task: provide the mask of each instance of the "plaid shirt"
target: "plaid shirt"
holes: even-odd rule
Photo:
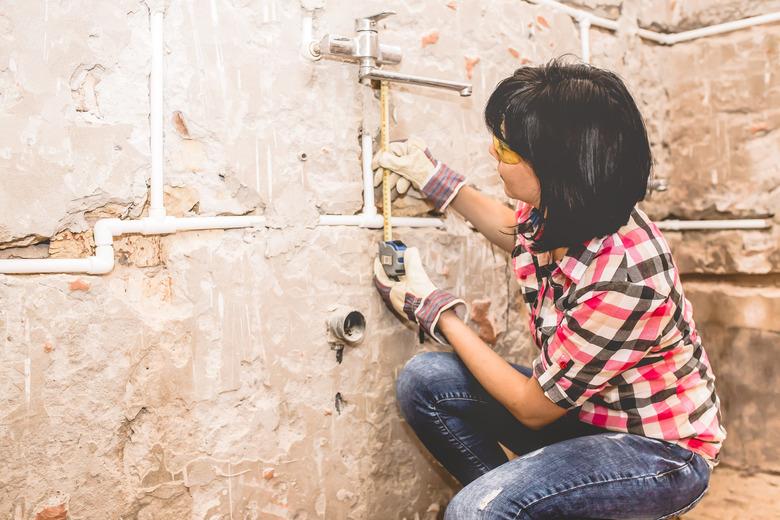
[[[531,255],[528,240],[520,235],[513,255],[514,269],[530,312],[530,329],[540,353],[533,366],[535,376],[546,395],[556,404],[567,409],[579,406],[580,421],[614,431],[632,433],[675,443],[701,455],[714,465],[726,433],[721,424],[720,405],[714,384],[715,378],[692,319],[692,307],[684,296],[680,280],[668,246],[660,231],[641,210],[635,208],[628,223],[614,234],[590,240],[578,247],[570,248],[558,263],[539,264],[547,255]],[[517,212],[518,224],[531,216],[531,206],[520,202]]]

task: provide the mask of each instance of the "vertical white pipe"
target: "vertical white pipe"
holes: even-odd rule
[[[364,204],[362,214],[368,216],[373,216],[377,214],[374,193],[372,164],[373,154],[373,144],[371,134],[363,128],[361,136],[362,160],[363,192]]]
[[[590,29],[591,23],[589,17],[583,17],[578,20],[580,30],[581,48],[581,58],[584,63],[590,63],[591,58],[590,53]]]
[[[301,43],[300,52],[301,56],[309,60],[318,60],[321,56],[316,56],[312,53],[313,35],[313,10],[304,10],[303,13],[301,28]]]
[[[164,16],[163,11],[156,11],[151,14],[151,36],[152,54],[150,80],[150,139],[151,161],[151,201],[149,215],[154,218],[165,216],[165,209],[163,203],[163,59],[164,51],[163,24]]]

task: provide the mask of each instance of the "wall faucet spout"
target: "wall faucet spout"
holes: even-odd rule
[[[406,74],[383,70],[372,66],[366,67],[361,66],[359,77],[360,81],[369,80],[384,80],[392,82],[411,84],[457,91],[461,96],[466,97],[471,95],[472,91],[472,84],[465,83]]]

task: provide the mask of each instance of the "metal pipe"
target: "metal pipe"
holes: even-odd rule
[[[368,79],[381,80],[385,80],[399,83],[403,83],[458,91],[461,96],[465,97],[471,95],[472,91],[472,86],[466,83],[443,80],[419,76],[403,74],[384,70],[373,67],[361,67],[359,77],[360,81]]]
[[[163,30],[163,11],[156,11],[151,14],[151,39],[152,53],[150,79],[150,150],[151,154],[150,207],[149,213],[151,217],[165,217],[165,210],[163,202],[163,62],[164,47]]]

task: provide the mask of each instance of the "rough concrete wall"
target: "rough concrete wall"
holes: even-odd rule
[[[376,122],[376,102],[369,89],[356,84],[356,67],[334,62],[309,63],[298,55],[303,10],[297,1],[172,1],[166,12],[166,205],[171,215],[264,213],[272,224],[269,229],[181,233],[167,238],[126,236],[116,243],[118,266],[109,276],[0,276],[0,459],[0,515],[16,519],[68,518],[435,518],[455,489],[434,465],[396,412],[393,380],[406,360],[421,349],[414,332],[399,325],[382,306],[369,281],[377,231],[313,227],[319,213],[354,213],[362,207],[358,136],[363,117]],[[17,0],[0,6],[0,166],[4,180],[0,196],[0,255],[8,257],[68,257],[91,254],[90,225],[101,216],[137,217],[145,212],[148,169],[148,81],[150,48],[147,7],[137,1],[28,4]],[[753,98],[736,110],[727,104],[704,115],[685,115],[674,99],[713,88],[712,80],[756,82],[750,51],[769,49],[776,27],[668,49],[644,44],[632,35],[643,7],[635,1],[601,3],[622,22],[618,35],[592,30],[594,63],[618,70],[628,81],[647,117],[661,174],[670,178],[671,188],[648,206],[657,215],[711,216],[713,206],[733,215],[773,214],[777,197],[742,187],[758,177],[765,192],[776,186],[777,171],[744,167],[745,159],[777,150],[772,105]],[[316,33],[352,34],[354,17],[393,8],[399,14],[383,23],[382,40],[404,47],[403,71],[456,79],[470,75],[475,87],[472,99],[410,87],[393,88],[396,137],[413,132],[428,139],[434,152],[488,193],[500,196],[480,112],[494,84],[519,65],[579,51],[576,27],[568,17],[515,1],[414,2],[323,2],[314,14]],[[735,233],[670,235],[682,270],[700,277],[686,284],[719,376],[732,438],[728,461],[776,468],[776,452],[756,455],[767,445],[771,418],[759,393],[750,394],[754,408],[736,408],[745,390],[741,367],[726,356],[764,346],[751,366],[777,378],[760,359],[771,359],[776,345],[777,298],[763,287],[776,280],[775,234]],[[421,248],[435,281],[472,301],[487,301],[500,353],[526,363],[531,355],[504,256],[451,215],[446,230],[397,230],[398,237]],[[673,146],[695,132],[714,132],[712,120],[739,133],[751,115],[770,126],[727,141],[733,152],[725,158],[748,205],[722,198],[705,165],[722,146]],[[325,332],[325,319],[334,304],[352,305],[367,315],[368,338],[337,363]],[[719,45],[733,46],[737,63],[722,75],[700,57]],[[728,301],[743,313],[738,321],[712,297],[735,289],[768,319],[756,321],[736,297]],[[415,200],[396,202],[399,213],[421,215],[429,209]],[[695,83],[681,81],[682,64],[702,59]],[[710,142],[701,134],[689,143]],[[772,69],[761,69],[776,84]]]
[[[394,379],[406,360],[422,349],[413,330],[403,327],[384,309],[371,284],[371,261],[380,232],[353,228],[315,228],[318,214],[355,213],[362,205],[358,136],[363,115],[376,122],[377,103],[369,89],[356,83],[357,67],[334,62],[310,63],[299,56],[302,9],[298,2],[171,2],[166,13],[165,135],[166,205],[171,215],[265,213],[270,229],[181,233],[165,237],[128,236],[117,241],[117,267],[109,276],[0,276],[0,459],[0,516],[12,518],[327,518],[433,518],[454,491],[400,419],[394,400]],[[92,253],[90,226],[102,216],[136,217],[145,213],[149,165],[148,86],[150,45],[147,6],[130,2],[95,7],[93,2],[5,4],[0,10],[2,101],[2,257],[74,257]],[[510,0],[490,5],[420,2],[329,3],[315,12],[315,34],[353,32],[353,18],[392,7],[399,15],[385,23],[384,41],[404,46],[404,71],[455,79],[470,75],[476,89],[472,98],[408,87],[392,88],[397,136],[414,132],[427,137],[436,153],[489,193],[501,194],[489,160],[481,109],[494,84],[519,65],[578,50],[575,28],[567,16],[544,14]],[[397,237],[420,247],[436,282],[478,303],[498,339],[498,348],[512,360],[527,360],[530,353],[505,258],[455,217],[448,217],[448,230],[397,230]],[[334,304],[352,305],[366,314],[367,340],[337,363],[325,332],[325,320]],[[427,206],[399,199],[400,212],[426,214]]]
[[[780,142],[780,77],[777,71],[780,60],[780,28],[777,24],[676,45],[665,51],[661,68],[664,87],[668,91],[667,130],[663,138],[669,161],[660,171],[669,181],[669,191],[654,198],[650,207],[656,216],[668,215],[689,218],[767,218],[774,224],[770,230],[667,233],[684,279],[685,289],[694,306],[694,314],[715,370],[729,436],[723,451],[723,462],[736,467],[776,472],[780,467],[780,455],[775,436],[780,423],[779,395],[775,384],[780,374],[774,361],[780,352],[780,294],[777,290],[780,271],[780,168],[777,161]]]
[[[709,0],[698,2],[617,2],[596,0],[583,3],[605,15],[619,13],[622,31],[615,37],[593,28],[593,63],[619,71],[630,85],[646,119],[656,161],[654,176],[668,180],[668,192],[654,193],[642,206],[656,219],[672,218],[697,219],[766,218],[773,224],[770,230],[665,232],[684,280],[685,292],[693,304],[695,317],[716,373],[728,436],[722,456],[725,466],[772,474],[780,468],[780,452],[774,437],[780,423],[779,396],[774,384],[780,376],[775,363],[780,343],[780,293],[776,292],[780,281],[780,168],[777,161],[780,148],[780,75],[776,74],[780,58],[780,27],[777,23],[667,47],[641,41],[632,34],[637,26],[678,31],[770,12],[780,7],[774,2],[729,2]]]

